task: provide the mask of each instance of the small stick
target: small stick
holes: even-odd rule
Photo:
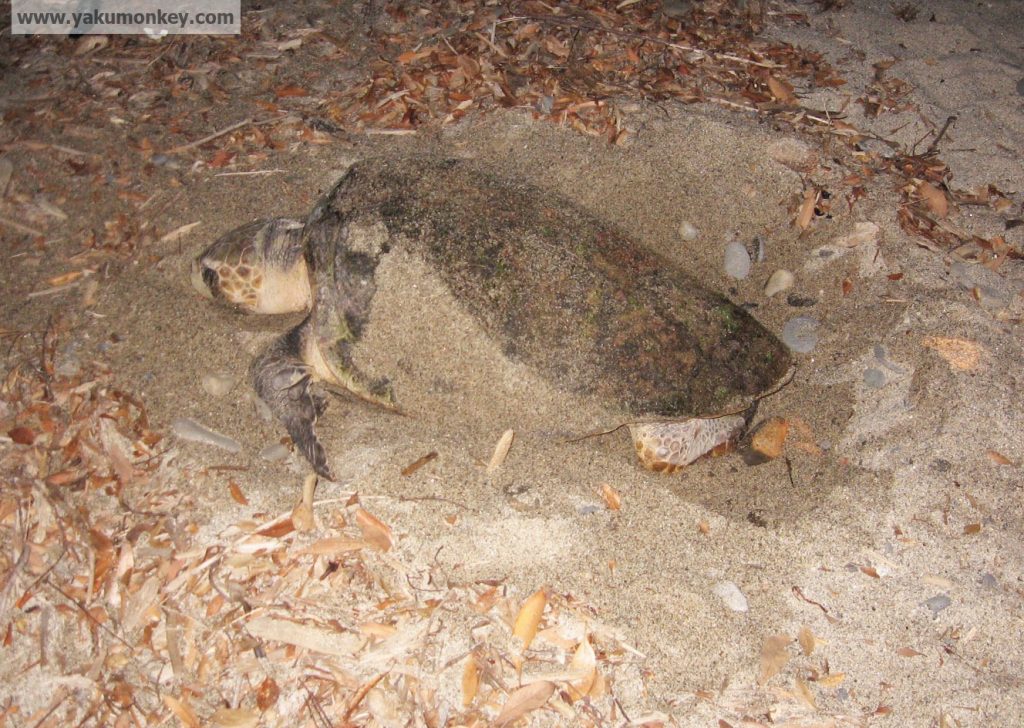
[[[936,153],[938,145],[947,131],[951,124],[957,120],[957,116],[952,115],[948,117],[935,138],[926,150],[923,156],[929,156]]]
[[[8,219],[4,217],[0,217],[0,223],[23,233],[38,236],[43,236],[45,233],[39,230],[22,224]]]
[[[195,141],[169,149],[164,153],[169,154],[176,154],[194,148],[201,146],[206,143],[244,127],[254,123],[253,118],[248,118],[243,120]]]

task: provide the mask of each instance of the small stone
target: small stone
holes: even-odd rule
[[[952,604],[952,600],[946,594],[940,594],[926,600],[923,604],[926,607],[936,616]]]
[[[806,354],[812,352],[819,340],[818,329],[819,323],[815,318],[799,316],[789,320],[784,326],[782,333],[782,340],[793,352]]]
[[[724,268],[727,275],[735,279],[740,280],[745,278],[749,275],[751,267],[751,261],[750,256],[745,246],[737,241],[733,241],[728,244],[725,249],[724,260]]]
[[[215,432],[188,418],[178,418],[172,422],[171,429],[178,436],[186,440],[208,444],[221,448],[233,453],[241,451],[241,445],[231,438]]]
[[[260,458],[269,462],[277,462],[285,459],[290,455],[290,451],[288,447],[280,443],[277,443],[263,448],[259,454]]]
[[[229,375],[217,373],[203,375],[201,382],[203,389],[209,394],[215,397],[220,397],[229,393],[236,383],[235,379]]]
[[[764,292],[766,296],[770,297],[793,286],[795,280],[794,276],[790,271],[783,269],[778,269],[769,278],[765,286]]]
[[[700,231],[695,225],[688,221],[683,221],[680,225],[678,231],[679,237],[684,241],[690,242],[695,240],[699,237]]]
[[[713,590],[716,596],[720,598],[731,611],[744,613],[748,611],[748,604],[747,599],[735,583],[731,581],[722,581],[715,584]]]
[[[598,512],[602,510],[599,506],[592,504],[589,504],[581,506],[577,509],[579,515],[584,516],[591,515]]]
[[[792,293],[787,296],[787,305],[794,307],[810,307],[816,305],[817,301],[813,297],[801,296],[795,293]]]
[[[866,386],[875,389],[879,389],[885,386],[886,382],[886,375],[880,370],[873,367],[869,367],[864,372],[864,382]]]

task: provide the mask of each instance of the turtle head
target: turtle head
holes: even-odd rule
[[[190,278],[193,286],[204,297],[221,301],[251,313],[287,313],[308,310],[312,297],[309,276],[303,253],[302,223],[286,219],[274,219],[247,224],[225,234],[193,261]]]

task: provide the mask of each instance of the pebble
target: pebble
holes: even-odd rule
[[[994,589],[998,587],[998,582],[996,578],[993,574],[989,573],[983,573],[979,580],[980,584],[985,587]]]
[[[217,373],[203,375],[201,382],[203,389],[209,394],[215,397],[220,397],[229,393],[236,383],[235,379],[229,375]]]
[[[241,451],[241,445],[231,438],[215,432],[188,418],[178,418],[173,421],[171,427],[175,434],[185,440],[209,444],[226,450],[233,453]]]
[[[690,242],[695,240],[699,237],[700,231],[694,224],[688,221],[683,221],[680,225],[678,231],[679,237],[684,241]]]
[[[725,604],[731,611],[744,613],[748,611],[748,604],[747,599],[735,583],[731,581],[722,581],[715,584],[713,591]]]
[[[810,353],[816,346],[819,340],[818,330],[819,322],[812,317],[799,316],[789,320],[784,326],[781,337],[783,342],[793,351],[797,353]]]
[[[946,594],[940,594],[926,600],[923,604],[925,606],[936,616],[952,604],[952,600]]]
[[[812,297],[802,296],[795,293],[790,293],[787,297],[787,305],[794,307],[810,307],[816,305],[817,300]]]
[[[790,271],[783,269],[778,269],[769,278],[765,286],[764,292],[766,296],[770,297],[793,286],[795,280],[794,276]]]
[[[283,460],[289,456],[290,452],[288,447],[280,443],[277,443],[263,448],[258,455],[263,459],[270,462],[275,462]]]
[[[869,367],[864,372],[863,378],[865,385],[871,388],[878,389],[882,388],[886,383],[886,375],[881,370],[874,367]]]
[[[749,275],[751,267],[751,261],[750,256],[745,246],[741,242],[733,241],[728,244],[725,249],[724,260],[724,269],[727,275],[740,281]]]

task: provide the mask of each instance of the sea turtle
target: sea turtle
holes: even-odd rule
[[[282,218],[248,224],[221,237],[194,261],[191,281],[202,294],[252,312],[310,311],[304,320],[271,344],[251,365],[253,384],[318,474],[330,478],[327,456],[313,429],[326,404],[314,382],[336,387],[384,407],[396,407],[389,380],[372,380],[360,370],[356,347],[372,314],[378,289],[377,270],[390,254],[411,255],[430,268],[458,303],[510,359],[527,366],[559,390],[598,403],[629,428],[641,464],[655,471],[675,471],[739,434],[750,420],[738,413],[783,376],[791,363],[786,348],[745,310],[698,283],[672,263],[566,199],[523,182],[489,173],[468,160],[371,159],[356,163],[315,206],[305,223]],[[731,407],[734,414],[708,418]]]

